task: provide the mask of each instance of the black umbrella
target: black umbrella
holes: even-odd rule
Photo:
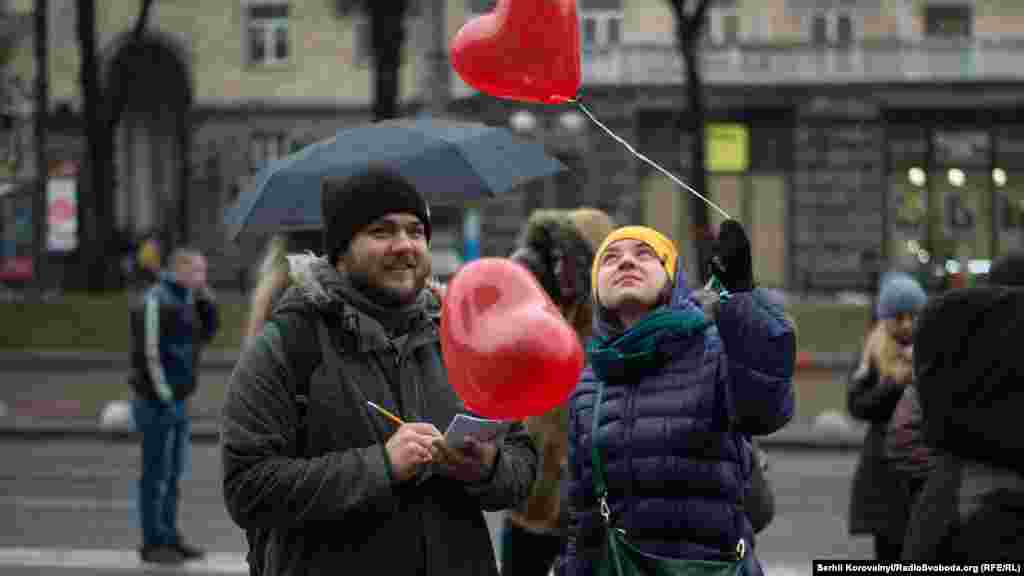
[[[291,229],[321,228],[320,201],[322,180],[326,177],[345,177],[357,174],[371,164],[388,166],[407,179],[432,203],[457,203],[493,197],[528,181],[565,170],[565,166],[545,152],[542,145],[519,138],[507,129],[473,122],[461,122],[422,117],[386,121],[339,131],[334,137],[310,145],[288,156],[272,162],[257,174],[255,187],[241,195],[235,205],[229,208],[226,218],[230,237],[236,241],[241,234],[259,234]]]

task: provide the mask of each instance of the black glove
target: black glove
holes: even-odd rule
[[[712,256],[707,265],[708,276],[714,275],[728,291],[732,293],[752,290],[754,286],[752,266],[751,248],[749,240],[741,224],[735,220],[730,219],[723,222],[720,226],[718,237],[712,248]]]

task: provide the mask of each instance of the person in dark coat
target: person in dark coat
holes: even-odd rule
[[[641,551],[661,556],[695,560],[735,560],[739,542],[743,542],[745,567],[751,575],[761,571],[753,549],[753,529],[742,505],[754,462],[749,437],[776,432],[793,417],[794,395],[791,380],[795,357],[795,334],[781,307],[753,283],[749,241],[737,221],[724,222],[716,249],[716,274],[730,294],[723,299],[698,299],[687,285],[686,275],[673,242],[648,227],[630,226],[612,232],[597,251],[592,270],[595,305],[595,337],[588,351],[588,363],[570,400],[570,535],[565,573],[575,576],[592,575],[603,544],[601,508],[592,483],[591,446],[596,441],[605,461],[611,519]],[[591,431],[598,385],[606,385],[598,430]]]
[[[957,556],[953,548],[954,541],[961,547],[981,551],[979,545],[968,540],[974,532],[973,528],[985,525],[989,520],[1007,512],[1021,514],[1020,510],[1014,508],[1012,494],[1007,502],[1008,506],[978,513],[969,530],[961,527],[960,502],[962,479],[964,472],[962,458],[955,453],[932,446],[927,433],[923,440],[934,453],[934,468],[925,481],[920,494],[913,508],[905,536],[901,560],[909,561],[939,561]],[[988,279],[988,285],[1024,288],[1024,251],[1013,251],[999,258],[993,263]],[[920,327],[915,338],[927,340],[935,334],[925,333]],[[927,322],[921,321],[927,331],[936,329],[930,315]],[[935,377],[927,380],[934,381],[939,387],[950,379]],[[926,418],[922,407],[922,421]],[[983,554],[977,554],[977,558],[985,558]],[[952,534],[960,534],[955,539]],[[927,428],[927,422],[921,429]],[[987,534],[982,530],[978,534]]]
[[[1020,352],[1020,343],[1024,337],[1024,289],[1004,286],[987,286],[950,291],[935,300],[922,314],[915,344],[919,355],[914,364],[922,384],[920,392],[927,442],[958,460],[959,476],[951,501],[955,503],[957,513],[942,529],[936,540],[936,559],[943,561],[999,561],[1024,559],[1024,440],[1017,423],[1024,406],[1024,387],[1020,386],[1024,367]]]
[[[143,542],[138,554],[143,562],[159,564],[176,564],[204,556],[202,550],[185,542],[178,523],[180,479],[184,473],[190,446],[190,425],[187,404],[197,387],[202,348],[212,340],[219,327],[218,308],[212,291],[207,284],[207,261],[200,252],[186,248],[177,248],[171,258],[172,269],[159,273],[159,280],[144,293],[139,306],[131,311],[133,331],[132,371],[130,380],[135,396],[132,403],[133,419],[142,436],[141,447],[142,462],[138,493],[138,506]]]
[[[924,441],[923,420],[916,383],[911,382],[905,389],[894,411],[885,435],[885,449],[887,462],[893,473],[901,477],[901,482],[907,487],[909,499],[914,503],[928,476],[935,467],[935,454],[931,447]]]
[[[888,464],[885,451],[885,436],[891,417],[906,387],[912,383],[912,341],[914,320],[928,298],[921,287],[911,276],[900,273],[888,273],[883,278],[876,309],[879,320],[868,335],[860,363],[850,379],[847,398],[848,410],[853,417],[870,423],[854,476],[850,503],[849,530],[853,535],[868,534],[873,536],[876,560],[889,561],[898,559],[910,508],[907,487],[900,476]]]
[[[537,453],[520,423],[501,442],[469,442],[464,450],[445,446],[440,431],[465,408],[448,381],[440,349],[433,292],[425,286],[430,273],[430,212],[424,199],[406,180],[378,168],[346,181],[327,180],[322,187],[326,257],[288,258],[290,284],[263,328],[246,347],[231,376],[221,421],[222,488],[228,512],[238,526],[267,536],[250,560],[266,574],[293,575],[372,571],[392,575],[498,576],[498,569],[484,513],[514,507],[527,497],[536,473]],[[304,436],[299,442],[297,379],[308,378]],[[369,406],[370,400],[403,420],[397,424]],[[310,348],[319,351],[319,361],[308,366]]]

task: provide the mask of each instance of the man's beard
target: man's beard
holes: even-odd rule
[[[400,291],[381,286],[371,281],[370,275],[363,266],[347,266],[347,274],[349,281],[354,288],[363,294],[372,302],[383,307],[393,308],[405,306],[413,303],[418,295],[425,286],[426,278],[428,274],[422,273],[419,265],[415,270],[416,276],[413,293],[405,296],[404,291]]]

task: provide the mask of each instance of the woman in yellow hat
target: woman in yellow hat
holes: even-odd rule
[[[643,553],[669,559],[736,561],[741,558],[747,575],[762,572],[753,552],[753,528],[742,503],[755,461],[749,439],[779,430],[791,419],[795,405],[791,379],[795,357],[795,334],[776,297],[754,286],[749,242],[741,226],[732,220],[723,222],[710,267],[722,287],[703,307],[689,286],[674,242],[649,227],[629,226],[612,231],[598,249],[591,269],[594,306],[594,337],[587,349],[588,364],[569,402],[570,532],[566,570],[573,575],[599,574],[607,535],[623,529],[626,540]]]

